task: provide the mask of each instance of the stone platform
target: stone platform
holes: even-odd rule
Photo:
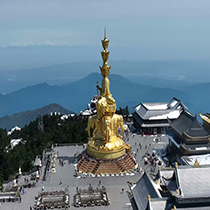
[[[97,175],[102,174],[111,174],[128,172],[136,168],[137,164],[135,160],[131,154],[127,152],[125,154],[118,158],[110,159],[103,159],[90,157],[86,152],[86,149],[84,152],[79,155],[78,160],[77,168],[80,173],[89,173]]]

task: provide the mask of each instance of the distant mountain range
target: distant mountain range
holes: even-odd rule
[[[150,85],[154,87],[167,88],[171,88],[183,90],[188,85],[199,83],[208,82],[210,78],[210,60],[198,61],[124,61],[114,61],[110,60],[111,69],[111,73],[121,75],[133,82],[143,85]],[[99,53],[98,56],[98,61],[67,63],[57,65],[47,66],[43,64],[41,68],[34,68],[32,62],[29,62],[30,69],[18,70],[8,70],[1,67],[5,63],[0,63],[0,93],[5,94],[13,92],[22,88],[42,83],[46,83],[50,85],[60,85],[75,81],[85,77],[91,72],[95,72],[99,73],[100,71],[98,66],[103,65]],[[17,55],[15,54],[14,64],[18,56],[23,56],[23,54]],[[17,64],[15,69],[19,68],[20,63]],[[0,56],[3,60],[5,59]],[[0,54],[1,56],[1,49]]]
[[[1,118],[0,119],[0,128],[3,128],[8,130],[16,126],[21,127],[23,127],[28,124],[32,121],[36,120],[39,115],[44,116],[42,115],[54,113],[56,112],[64,115],[65,114],[70,114],[74,113],[64,108],[57,104],[51,104],[38,109],[37,109],[30,111],[28,111],[17,113],[11,116],[8,116],[8,115]]]
[[[45,83],[27,87],[5,95],[0,94],[0,117],[7,115],[11,115],[29,110],[33,110],[54,103],[56,103],[67,109],[77,113],[84,110],[92,97],[97,94],[96,89],[96,83],[98,80],[101,84],[102,76],[98,73],[92,73],[87,76],[75,82],[71,82],[67,84],[58,86],[58,85],[51,86]],[[210,93],[209,95],[210,83],[196,84],[186,87],[182,90],[171,88],[160,88],[149,85],[141,85],[133,82],[119,75],[110,74],[110,86],[111,92],[116,101],[118,108],[128,105],[131,112],[133,107],[142,102],[168,102],[172,97],[176,97],[182,100],[192,113],[197,113],[200,111],[204,113],[209,111]]]

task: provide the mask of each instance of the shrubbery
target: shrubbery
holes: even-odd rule
[[[11,136],[7,136],[7,131],[0,128],[0,183],[3,179],[7,180],[11,174],[12,175],[18,172],[19,165],[21,167],[23,172],[29,171],[32,167],[32,163],[37,155],[41,155],[45,148],[50,148],[53,143],[82,143],[87,142],[87,133],[85,129],[87,125],[87,118],[80,116],[71,117],[64,121],[61,120],[59,115],[52,115],[54,116],[45,115],[45,116],[37,118],[36,121],[31,122],[30,124],[21,129],[21,131],[15,131]],[[10,139],[17,139],[21,138],[27,142],[24,144],[21,143],[13,148],[13,150],[5,151],[6,146],[10,144]]]

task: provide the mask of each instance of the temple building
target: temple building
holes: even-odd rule
[[[97,113],[96,106],[98,100],[98,96],[97,95],[93,95],[95,96],[90,100],[90,102],[87,106],[87,108],[83,111],[80,112],[80,115],[85,116],[89,116],[93,115]]]
[[[202,125],[197,119],[196,115],[194,115],[185,109],[177,119],[172,121],[173,120],[168,119],[170,125],[170,129],[167,134],[169,139],[169,144],[170,152],[168,152],[172,155],[176,155],[177,154],[181,156],[199,155],[208,154],[210,151],[210,142],[209,144],[210,136],[210,132],[203,127]]]
[[[170,168],[161,170],[159,167],[157,174],[152,174],[151,176],[148,172],[144,172],[140,179],[135,183],[128,181],[128,185],[130,189],[127,193],[132,205],[133,209],[138,210],[176,210],[174,209],[183,210],[197,210],[210,209],[210,182],[209,178],[210,168],[208,167],[199,167],[199,165],[196,167],[192,167],[186,166],[178,167],[177,162],[174,169]]]
[[[139,132],[144,134],[148,134],[161,133],[165,131],[165,129],[169,127],[169,123],[167,119],[174,120],[178,118],[182,112],[183,110],[187,110],[187,107],[178,99],[174,97],[169,103],[141,103],[138,105],[134,107],[134,111],[133,115],[134,121],[134,125]]]

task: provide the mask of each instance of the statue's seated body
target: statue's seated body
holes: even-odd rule
[[[123,118],[121,115],[115,114],[110,114],[106,113],[102,118],[98,118],[98,116],[96,115],[90,116],[88,120],[88,125],[86,129],[87,132],[88,130],[89,139],[102,141],[102,142],[106,143],[114,141],[118,138],[122,139],[123,131],[124,130],[123,123]],[[121,134],[119,135],[118,129],[120,128],[121,130]],[[90,130],[93,129],[93,133],[91,137],[91,135]]]

